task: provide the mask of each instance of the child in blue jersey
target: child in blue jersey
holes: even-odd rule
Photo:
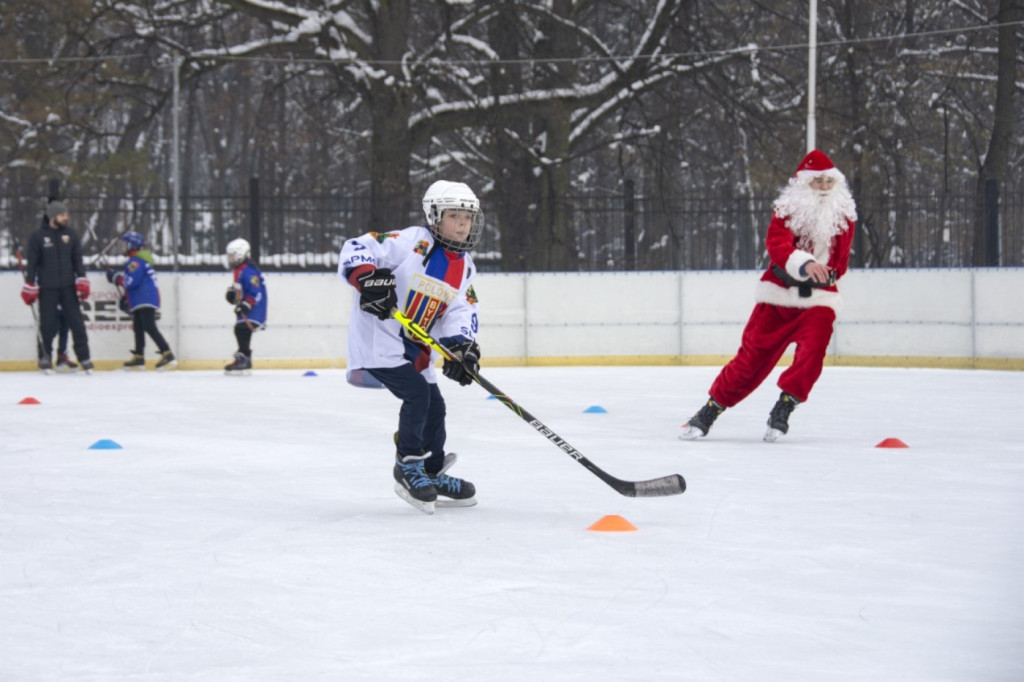
[[[340,252],[339,276],[356,289],[349,323],[347,377],[354,386],[385,387],[402,402],[395,436],[396,458],[393,473],[396,494],[424,513],[433,513],[436,506],[470,506],[476,503],[474,484],[444,473],[455,461],[454,453],[446,454],[445,402],[438,386],[431,349],[408,337],[400,323],[390,316],[395,307],[426,330],[457,357],[455,361],[444,359],[443,375],[463,385],[470,385],[479,367],[480,349],[476,341],[478,301],[472,284],[477,272],[468,252],[478,243],[483,223],[479,200],[466,184],[438,180],[427,191],[422,201],[427,224],[389,232],[369,233],[346,241]]]
[[[225,373],[229,375],[249,374],[252,364],[251,338],[254,331],[265,328],[267,317],[267,293],[264,277],[251,258],[250,244],[245,239],[235,239],[226,246],[229,267],[233,269],[233,283],[226,293],[226,301],[233,306],[236,317],[234,332],[238,347],[233,362],[224,367]]]
[[[156,343],[160,357],[155,366],[157,370],[173,368],[177,363],[168,343],[160,332],[156,323],[160,305],[160,296],[151,253],[146,249],[144,237],[138,232],[126,232],[121,238],[123,252],[127,259],[122,272],[118,273],[109,268],[106,273],[107,280],[115,285],[121,295],[119,307],[132,315],[135,344],[131,359],[124,363],[125,369],[145,369],[144,353],[146,334]]]

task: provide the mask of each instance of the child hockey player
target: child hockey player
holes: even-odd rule
[[[780,397],[771,411],[764,440],[772,443],[789,430],[789,417],[797,405],[806,401],[820,374],[841,300],[836,283],[847,271],[856,217],[854,201],[842,174],[822,151],[814,150],[806,155],[776,202],[765,240],[770,263],[754,294],[757,303],[745,327],[738,353],[721,371],[710,388],[708,401],[685,425],[680,438],[690,440],[705,436],[719,415],[748,396],[764,381],[791,343],[796,343],[793,364],[779,376]]]
[[[266,326],[268,300],[265,279],[251,258],[250,244],[244,239],[235,239],[228,244],[226,250],[229,266],[233,271],[233,283],[227,290],[226,299],[229,304],[233,305],[236,316],[234,331],[238,347],[233,362],[224,367],[226,375],[241,375],[250,373],[252,362],[251,340],[253,332]]]
[[[389,389],[402,403],[399,414],[399,429],[395,435],[396,457],[393,473],[396,494],[416,508],[431,515],[437,506],[470,506],[476,504],[474,484],[444,473],[455,461],[455,454],[445,455],[445,403],[437,384],[431,349],[409,339],[400,323],[390,317],[396,307],[454,353],[457,361],[444,360],[443,375],[466,386],[479,368],[480,349],[474,338],[478,330],[477,301],[472,285],[477,271],[468,252],[477,244],[484,224],[479,201],[467,184],[439,181],[430,186],[422,200],[427,225],[383,233],[372,232],[345,242],[340,253],[339,276],[355,288],[348,339],[347,376],[352,385]]]
[[[118,273],[111,269],[106,270],[106,279],[115,285],[123,295],[118,306],[131,315],[136,348],[131,351],[131,358],[123,364],[125,369],[145,369],[144,348],[146,334],[156,343],[160,357],[154,366],[158,371],[175,367],[177,362],[167,342],[159,330],[156,323],[160,305],[160,296],[151,253],[145,247],[144,237],[140,233],[131,231],[121,236],[123,252],[127,259],[122,272]]]

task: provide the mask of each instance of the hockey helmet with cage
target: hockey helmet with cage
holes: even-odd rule
[[[121,240],[123,243],[124,252],[137,251],[143,248],[145,244],[145,240],[142,234],[130,230],[121,236]]]
[[[226,250],[229,266],[234,267],[242,263],[251,257],[251,250],[249,242],[244,239],[238,238],[228,243]]]
[[[422,204],[428,227],[436,241],[447,249],[457,253],[467,252],[473,249],[479,241],[483,227],[483,217],[479,200],[469,186],[463,183],[446,181],[441,180],[434,183],[428,188],[422,200]],[[445,210],[460,210],[469,212],[472,216],[472,225],[469,233],[464,241],[458,241],[440,234],[439,225]]]

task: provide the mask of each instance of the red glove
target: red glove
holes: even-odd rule
[[[89,297],[90,291],[90,281],[85,277],[78,277],[75,282],[78,298],[81,300],[85,300]]]
[[[21,292],[21,296],[26,305],[32,305],[38,298],[40,289],[37,285],[29,283],[25,283],[22,288]]]

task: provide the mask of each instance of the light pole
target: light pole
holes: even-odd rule
[[[806,151],[809,152],[816,148],[816,128],[815,124],[816,92],[817,32],[817,0],[810,0],[808,38],[809,49],[808,56],[808,81]]]

